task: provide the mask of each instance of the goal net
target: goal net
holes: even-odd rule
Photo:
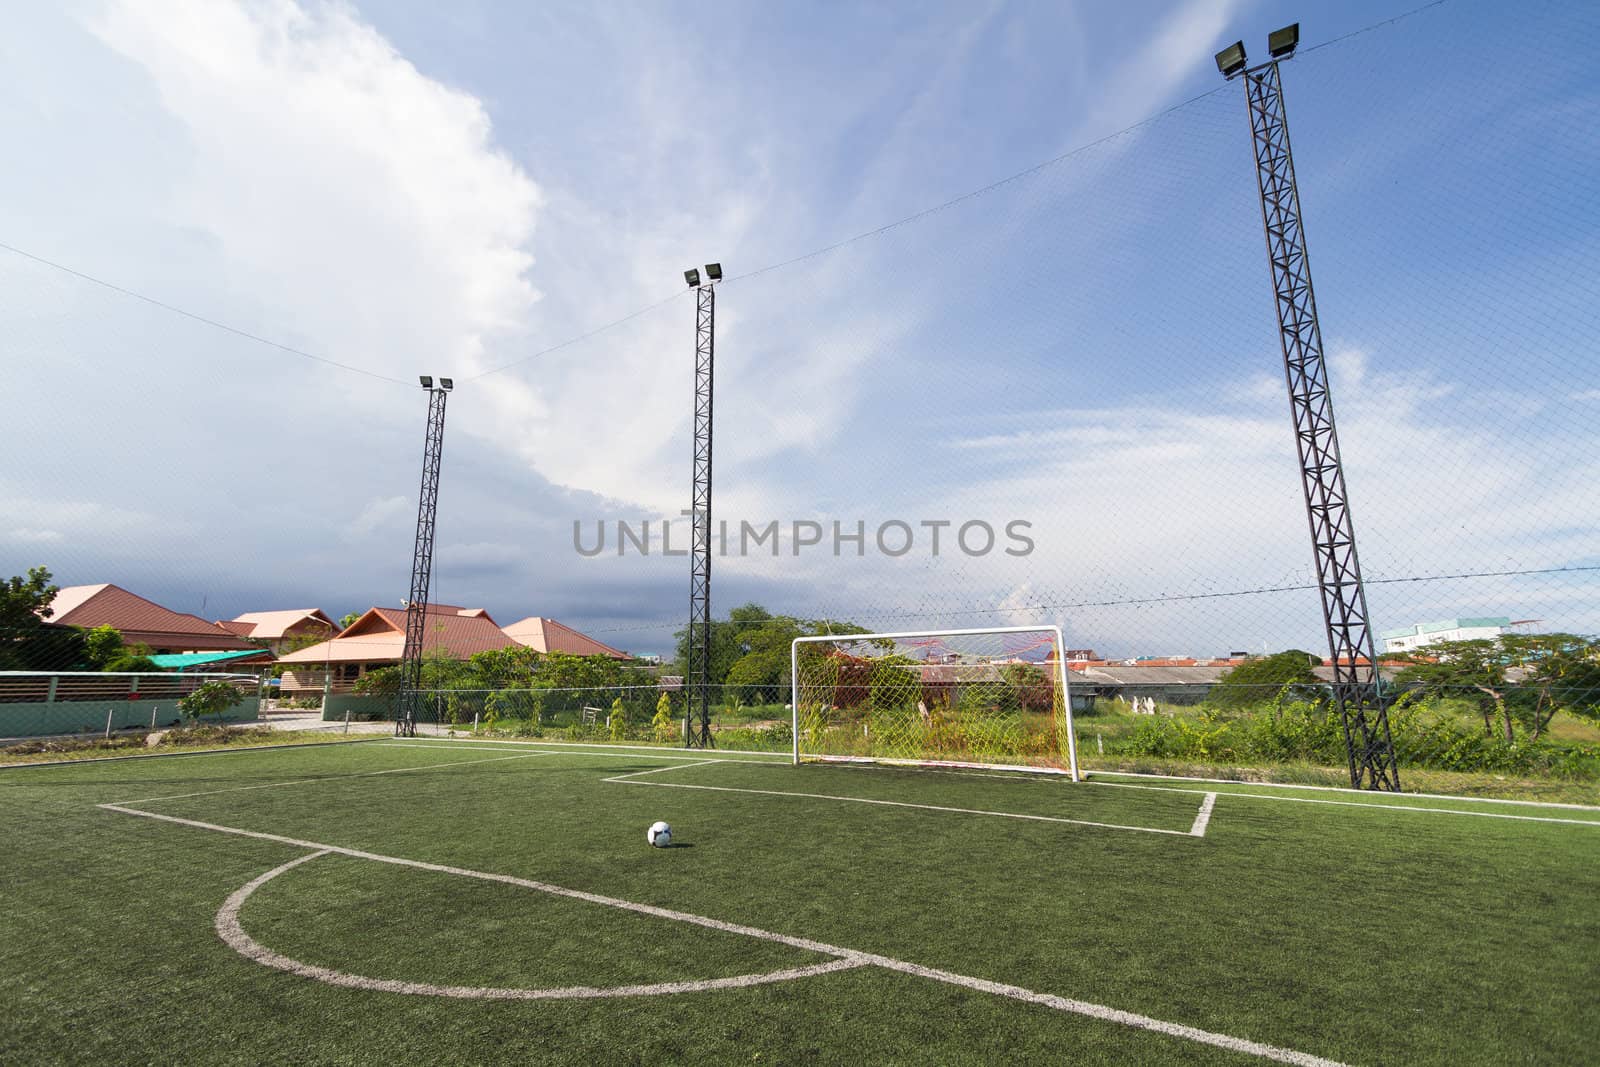
[[[855,760],[1065,772],[1079,778],[1068,681],[1060,630],[1052,627],[986,629],[818,636],[796,639],[792,645],[793,760]]]

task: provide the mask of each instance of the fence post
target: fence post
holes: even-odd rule
[[[344,733],[348,735],[351,718],[351,709],[348,705],[344,721]]]
[[[479,712],[474,712],[473,731],[474,736],[478,732],[479,718]]]
[[[111,737],[113,717],[115,713],[115,706],[108,709],[105,731],[105,738],[108,739]]]
[[[150,721],[150,728],[153,732],[154,728],[155,730],[158,705],[153,705]]]
[[[47,703],[54,703],[56,699],[59,679],[59,675],[51,675],[50,678],[47,697]]]

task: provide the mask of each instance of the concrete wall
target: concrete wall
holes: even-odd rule
[[[391,719],[393,715],[393,697],[332,693],[325,699],[322,717],[324,721],[344,721],[348,711],[351,721],[366,721]]]
[[[176,697],[134,700],[124,697],[99,700],[52,702],[0,703],[0,737],[26,737],[87,731],[101,733],[105,731],[109,714],[112,729],[142,726],[149,727],[153,716],[156,727],[169,726],[182,719]],[[207,717],[206,721],[227,722],[249,721],[258,718],[259,698],[248,696],[222,716]]]

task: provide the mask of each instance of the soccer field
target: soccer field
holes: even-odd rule
[[[7,1062],[1090,1063],[1592,1063],[1600,1034],[1593,993],[1600,979],[1600,809],[1104,777],[1083,784],[1046,776],[788,763],[768,756],[560,745],[388,739],[352,744],[0,770],[6,841],[0,926],[0,1060]],[[674,825],[674,847],[649,848],[644,830],[658,818]]]

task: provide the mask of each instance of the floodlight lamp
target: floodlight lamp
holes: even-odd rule
[[[1231,77],[1246,67],[1246,53],[1242,41],[1237,41],[1216,54],[1215,59],[1219,72],[1225,77]]]
[[[723,276],[723,272],[720,263],[714,263],[705,265],[705,270],[708,277],[713,282],[721,280]]]
[[[1299,23],[1294,24],[1271,32],[1268,39],[1269,54],[1275,59],[1291,54],[1297,47],[1299,40]]]
[[[689,269],[684,272],[685,279],[689,287],[698,287],[700,284],[700,275],[698,269]]]
[[[433,386],[433,377],[426,375],[420,375],[419,380],[422,387],[426,389],[431,389]]]
[[[439,379],[442,390],[449,391],[453,389],[453,378],[443,377]]]

